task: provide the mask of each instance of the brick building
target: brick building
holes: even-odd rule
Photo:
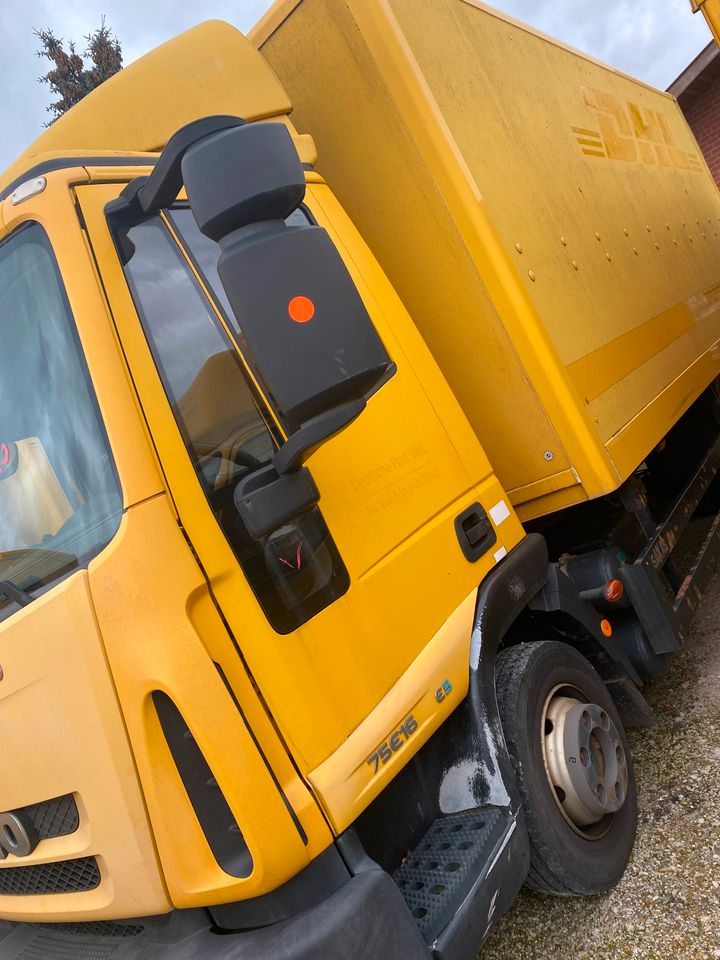
[[[707,161],[709,167],[716,181],[720,187],[720,49],[713,41],[699,54],[668,88],[668,92],[676,97]]]

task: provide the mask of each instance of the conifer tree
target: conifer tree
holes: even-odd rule
[[[59,98],[52,102],[47,109],[53,116],[45,126],[49,126],[64,113],[95,88],[122,68],[122,53],[120,43],[106,24],[103,16],[100,26],[92,33],[85,37],[86,47],[82,55],[78,54],[74,40],[68,41],[66,49],[64,39],[56,37],[51,29],[33,31],[42,45],[36,56],[49,60],[54,66],[38,82],[49,84],[52,93]]]

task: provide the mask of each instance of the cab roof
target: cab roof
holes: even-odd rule
[[[220,114],[238,116],[250,121],[289,115],[292,107],[286,93],[262,56],[239,31],[224,21],[205,21],[156,48],[107,80],[66,113],[34,141],[0,177],[0,197],[38,166],[60,166],[62,160],[76,159],[79,166],[87,161],[134,158],[137,165],[153,160],[177,129],[204,116]]]

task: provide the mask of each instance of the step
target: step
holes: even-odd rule
[[[489,874],[496,859],[514,830],[515,823],[504,810],[488,806],[440,817],[433,822],[422,839],[393,876],[427,944],[431,947],[441,934],[451,923],[464,903],[476,890],[478,883]],[[487,919],[488,927],[492,918],[492,913]]]

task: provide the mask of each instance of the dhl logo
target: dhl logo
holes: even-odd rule
[[[631,162],[641,162],[649,166],[672,167],[683,170],[702,171],[702,163],[697,154],[687,152],[677,147],[667,117],[649,108],[643,108],[632,102],[622,103],[612,95],[594,88],[582,86],[581,90],[586,105],[596,112],[598,129],[591,129],[575,126],[571,128],[584,155]]]

